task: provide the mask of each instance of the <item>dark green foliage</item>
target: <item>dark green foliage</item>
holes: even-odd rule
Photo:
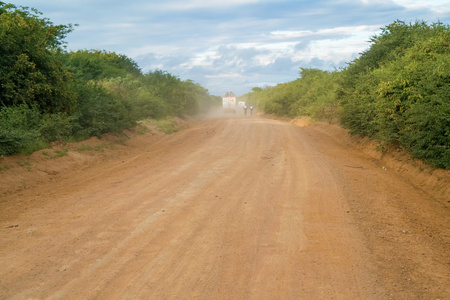
[[[141,75],[140,70],[135,62],[131,59],[124,55],[110,52],[95,50],[81,50],[68,53],[65,57],[65,63],[69,71],[73,73],[75,78],[85,80],[83,81],[95,80],[95,81],[107,78],[124,77],[132,75],[137,76]]]
[[[160,99],[164,99],[164,100],[167,105],[169,115],[181,115],[187,111],[190,106],[192,106],[191,102],[196,100],[190,95],[190,91],[191,90],[187,89],[188,83],[182,81],[177,77],[169,73],[160,70],[156,70],[156,71],[145,74],[144,79],[146,85],[156,87],[154,90],[155,96]]]
[[[384,143],[402,146],[416,156],[438,167],[450,169],[450,45],[450,32],[448,27],[438,23],[430,26],[422,22],[408,25],[398,21],[386,28],[381,36],[374,38],[374,45],[357,60],[352,63],[342,74],[345,83],[341,97],[343,109],[342,120],[344,125],[354,133],[375,138]],[[379,57],[379,52],[383,52],[383,56]]]
[[[38,109],[29,107],[24,105],[9,107],[3,107],[0,112],[0,155],[8,155],[16,153],[21,153],[28,154],[43,147],[47,147],[50,142],[64,139],[72,134],[72,119],[64,113],[49,114],[47,113],[42,114]]]
[[[40,135],[39,133],[40,113],[35,109],[30,109],[25,105],[21,105],[14,107],[3,107],[0,111],[0,155],[8,155],[20,152],[25,149],[28,149],[39,140]]]
[[[29,107],[36,107],[43,111],[51,113],[64,111],[69,112],[73,109],[75,97],[74,93],[68,88],[71,76],[62,64],[59,47],[63,44],[62,40],[72,29],[71,25],[63,25],[55,26],[48,19],[39,17],[40,13],[35,10],[20,9],[10,4],[0,4],[1,9],[0,22],[0,104],[6,106],[14,106],[26,103]]]
[[[64,113],[57,113],[53,114],[46,114],[42,115],[40,123],[39,131],[41,138],[47,142],[58,141],[63,141],[68,137],[72,135],[73,123],[73,118]]]
[[[362,74],[354,78],[355,84],[360,88],[349,94],[347,89],[344,93],[343,89],[346,87],[341,87],[338,93],[339,104],[344,108],[341,115],[341,122],[348,128],[352,134],[358,134],[365,136],[374,137],[375,133],[373,126],[375,119],[375,109],[374,111],[375,104],[377,80],[372,74]],[[346,74],[340,74],[344,76]]]
[[[166,117],[187,114],[194,114],[205,111],[218,102],[214,101],[214,97],[210,96],[207,90],[190,80],[182,81],[177,77],[162,71],[154,71],[143,76],[135,77],[131,76],[106,79],[100,82],[106,89],[115,94],[126,103],[128,103],[133,120],[139,120],[147,118],[161,119]]]
[[[87,84],[79,86],[78,92],[77,107],[75,112],[73,115],[73,128],[75,136],[81,136],[85,137],[96,136],[100,137],[103,134],[109,132],[119,132],[125,128],[132,127],[135,123],[131,118],[128,112],[126,105],[120,101],[112,94],[102,87],[97,84]]]

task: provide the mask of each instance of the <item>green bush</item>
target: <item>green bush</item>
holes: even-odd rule
[[[165,118],[168,114],[168,108],[166,102],[162,99],[156,96],[152,95],[152,93],[144,89],[138,91],[136,97],[132,100],[133,114],[133,118],[136,120],[141,120],[149,118],[158,119]]]
[[[55,25],[46,18],[42,18],[37,10],[17,7],[13,5],[0,2],[0,106],[15,106],[23,104],[38,108],[42,112],[54,113],[59,112],[70,112],[74,107],[75,94],[69,89],[71,75],[64,66],[61,60],[60,47],[66,34],[72,31],[72,25]]]
[[[44,114],[41,121],[39,130],[40,136],[49,142],[60,140],[64,140],[68,137],[72,135],[73,124],[72,118],[67,116],[65,113],[58,113],[54,114]]]
[[[407,24],[398,21],[386,27],[381,36],[374,38],[374,45],[358,59],[351,63],[343,73],[344,83],[341,96],[343,109],[342,117],[343,123],[351,132],[377,139],[386,144],[393,144],[403,147],[417,157],[437,167],[450,169],[450,32],[448,27],[438,23],[429,26],[422,22]],[[380,61],[370,61],[377,58]]]
[[[39,112],[35,109],[31,109],[24,105],[16,107],[3,107],[0,111],[0,155],[8,155],[21,152],[28,153],[34,149],[37,150],[42,144],[38,128],[39,128],[40,116]]]
[[[135,62],[127,56],[101,50],[81,50],[74,52],[65,52],[63,38],[74,29],[72,25],[55,25],[36,10],[0,2],[0,155],[7,155],[20,152],[28,153],[46,146],[50,142],[58,140],[79,140],[93,136],[100,136],[106,132],[120,133],[123,129],[135,126],[137,120],[149,118],[162,119],[171,116],[197,113],[217,102],[205,89],[189,80],[183,81],[171,74],[159,70],[143,75]]]
[[[109,132],[113,132],[117,133],[126,128],[132,127],[136,124],[131,118],[128,107],[105,89],[97,84],[80,84],[78,87],[77,109],[73,115],[73,130],[75,135],[90,137],[91,136],[96,136],[100,137],[103,134]]]
[[[67,53],[64,57],[65,64],[69,71],[74,74],[75,79],[86,81],[99,81],[106,78],[113,78],[122,77],[124,78],[130,75],[134,77],[140,76],[141,72],[137,65],[133,60],[122,54],[116,54],[115,52],[111,52],[96,50],[77,50],[79,51]]]

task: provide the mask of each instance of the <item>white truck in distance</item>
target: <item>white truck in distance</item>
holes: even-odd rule
[[[223,111],[226,112],[236,113],[237,101],[237,99],[233,92],[228,92],[222,97],[223,103]]]

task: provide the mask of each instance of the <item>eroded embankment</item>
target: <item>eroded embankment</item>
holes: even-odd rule
[[[410,154],[400,149],[392,147],[383,151],[377,150],[379,144],[375,141],[363,138],[357,135],[351,136],[348,130],[336,125],[319,122],[312,122],[306,119],[295,119],[290,122],[301,127],[309,127],[319,131],[331,137],[339,143],[351,146],[376,161],[380,167],[387,171],[396,171],[413,184],[425,191],[447,206],[450,206],[450,171],[431,167],[430,166],[415,158]]]

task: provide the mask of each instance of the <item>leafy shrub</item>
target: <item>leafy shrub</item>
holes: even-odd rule
[[[171,74],[160,70],[143,75],[135,62],[127,56],[101,50],[81,50],[74,52],[65,52],[63,38],[74,29],[72,25],[55,25],[46,18],[41,17],[41,13],[36,10],[0,2],[0,155],[7,155],[19,152],[28,153],[46,146],[52,141],[65,139],[73,141],[100,135],[109,132],[120,133],[121,130],[134,126],[137,120],[148,118],[163,119],[169,116],[196,113],[218,101],[208,94],[207,90],[189,80],[183,81]]]
[[[40,115],[36,109],[30,109],[25,105],[21,105],[16,107],[3,107],[0,111],[0,155],[8,155],[24,151],[26,153],[40,147],[43,143],[40,139],[39,129]]]
[[[159,120],[155,120],[151,123],[154,123],[156,126],[158,130],[167,134],[171,134],[176,132],[180,130],[180,126],[179,125],[175,120],[171,119],[163,119]]]
[[[69,136],[72,135],[72,131],[73,127],[72,118],[67,116],[65,113],[56,113],[54,114],[44,114],[41,121],[39,130],[40,136],[49,142],[60,140],[63,140]]]
[[[92,136],[96,136],[100,137],[103,134],[109,132],[119,132],[125,128],[132,127],[135,123],[131,118],[128,110],[125,104],[120,101],[118,101],[116,97],[105,89],[97,84],[86,84],[84,85],[79,85],[77,104],[77,108],[73,116],[73,129],[75,134],[88,137]]]
[[[140,70],[135,62],[131,59],[124,55],[111,52],[96,50],[77,50],[79,51],[67,53],[64,58],[66,67],[74,74],[75,79],[79,80],[88,81],[92,80],[97,81],[107,78],[127,77],[129,74],[135,77],[141,75]]]
[[[75,97],[69,86],[70,82],[70,74],[64,66],[60,58],[60,47],[66,34],[72,31],[72,25],[55,25],[46,18],[42,18],[37,10],[17,7],[13,5],[0,2],[0,84],[0,104],[7,106],[15,106],[26,103],[30,106],[37,107],[40,111],[52,113],[64,111],[69,112],[73,108]]]
[[[419,158],[437,167],[450,169],[450,103],[448,99],[450,91],[450,32],[448,26],[437,23],[430,26],[422,22],[407,24],[397,21],[385,28],[382,35],[373,39],[374,45],[358,59],[353,62],[343,73],[344,82],[342,95],[343,115],[343,124],[353,132],[375,138],[387,144],[391,143],[403,147]],[[379,61],[370,61],[375,58]]]

